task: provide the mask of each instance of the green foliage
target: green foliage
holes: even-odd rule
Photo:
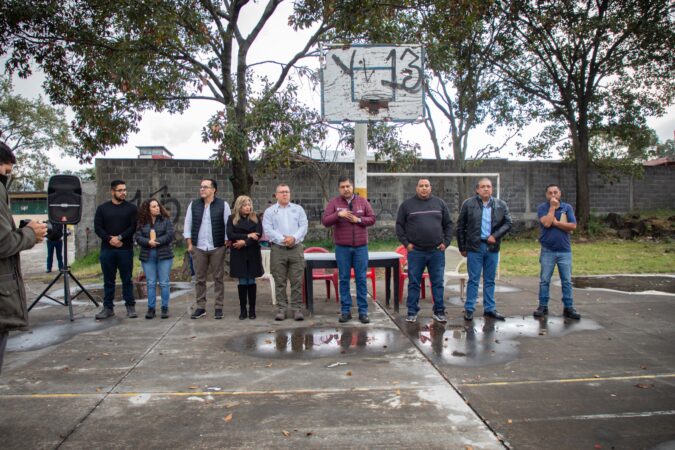
[[[58,150],[63,154],[71,154],[75,148],[75,143],[70,134],[63,108],[55,108],[43,101],[42,97],[32,100],[13,93],[11,81],[7,77],[0,76],[0,140],[4,141],[14,152],[18,162],[13,168],[10,189],[19,191],[24,190],[43,190],[47,178],[55,172],[56,168],[51,162],[47,153],[54,148]]]
[[[305,128],[298,125],[300,120],[311,120],[309,111],[294,111],[296,91],[290,86],[284,91],[292,70],[330,27],[323,19],[321,4],[313,1],[296,1],[293,6],[301,12],[302,19],[292,24],[296,29],[312,27],[313,32],[295,55],[285,62],[270,62],[271,66],[278,68],[275,79],[255,93],[253,87],[257,81],[251,75],[252,64],[247,62],[250,50],[265,26],[276,13],[280,0],[275,0],[259,7],[246,1],[157,0],[152,2],[83,0],[64,2],[52,0],[8,0],[0,5],[0,48],[9,53],[7,68],[24,76],[30,75],[30,61],[35,60],[46,74],[46,88],[52,102],[71,106],[75,113],[74,133],[83,144],[77,153],[82,161],[90,161],[95,155],[126,142],[129,134],[136,131],[143,113],[150,110],[180,113],[194,100],[205,100],[222,104],[222,110],[207,123],[202,133],[204,140],[217,144],[213,156],[216,163],[231,162],[234,196],[249,193],[254,178],[249,170],[249,154],[267,144],[271,149],[270,156],[296,151],[310,138]]]
[[[504,0],[493,3],[507,28],[498,38],[498,58],[492,61],[505,81],[527,97],[530,117],[546,125],[543,133],[522,149],[524,154],[539,155],[558,152],[574,159],[577,170],[577,211],[582,228],[587,224],[590,215],[589,170],[594,160],[603,169],[635,159],[635,154],[643,152],[650,133],[644,126],[646,116],[662,115],[675,96],[675,59],[671,56],[675,43],[675,30],[672,25],[672,6],[669,0],[640,1],[636,0],[609,0],[598,2]],[[591,146],[591,140],[595,137],[603,145]]]
[[[675,140],[669,139],[665,143],[661,143],[657,144],[651,156],[656,158],[667,157],[675,159]]]
[[[376,150],[375,157],[376,161],[385,161],[387,170],[395,172],[406,171],[416,163],[420,152],[420,148],[419,144],[408,141],[401,141],[400,127],[382,122],[372,122],[368,124],[368,148]],[[345,125],[340,130],[340,143],[346,150],[353,151],[355,140],[355,128],[350,125]]]

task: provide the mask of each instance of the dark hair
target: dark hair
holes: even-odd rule
[[[217,192],[217,183],[214,179],[208,178],[204,178],[201,180],[205,180],[208,181],[212,184],[212,188],[213,186],[215,192]]]
[[[349,176],[345,175],[341,175],[338,179],[338,185],[345,182],[350,182],[351,185],[351,179]]]
[[[16,158],[13,152],[9,146],[3,142],[0,141],[0,164],[16,164]]]
[[[490,181],[490,182],[492,186],[492,182],[490,178],[488,177],[482,177],[477,181],[475,185],[475,189],[478,189],[481,181],[485,180]]]
[[[154,198],[144,200],[139,209],[138,216],[137,228],[140,229],[146,224],[152,224],[152,219],[150,211],[150,204],[154,201],[158,203],[160,211],[160,216],[166,219],[170,217],[168,212],[158,200]]]
[[[126,184],[125,181],[118,179],[111,181],[111,189],[114,190],[120,185],[124,185]]]
[[[557,187],[562,193],[562,190],[559,185],[555,183],[550,183],[552,184],[547,185],[545,191],[546,192],[548,192],[548,189],[552,187]]]

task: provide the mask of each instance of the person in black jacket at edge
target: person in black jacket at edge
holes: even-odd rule
[[[499,259],[500,241],[512,228],[512,219],[507,204],[502,200],[492,197],[492,184],[490,178],[481,178],[476,185],[476,195],[464,201],[461,207],[457,228],[458,247],[462,255],[467,257],[467,266],[469,277],[464,317],[465,321],[472,321],[478,292],[478,286],[482,271],[483,275],[483,297],[484,317],[504,321],[505,317],[497,312],[494,296],[496,271]]]

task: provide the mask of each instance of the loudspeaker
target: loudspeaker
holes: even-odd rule
[[[48,216],[50,220],[64,224],[76,224],[80,222],[82,210],[82,191],[80,179],[76,176],[72,175],[55,175],[49,178],[48,187]]]

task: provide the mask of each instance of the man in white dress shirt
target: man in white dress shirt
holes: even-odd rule
[[[291,285],[291,306],[293,317],[297,321],[305,319],[302,312],[302,287],[305,263],[304,258],[304,247],[302,243],[307,233],[308,227],[308,221],[304,209],[300,206],[290,202],[291,194],[289,186],[285,184],[279,184],[276,189],[275,197],[278,202],[266,209],[263,218],[263,229],[269,238],[271,246],[270,269],[275,282],[275,288],[278,310],[275,320],[281,321],[285,319],[290,305],[285,291],[289,280]]]

